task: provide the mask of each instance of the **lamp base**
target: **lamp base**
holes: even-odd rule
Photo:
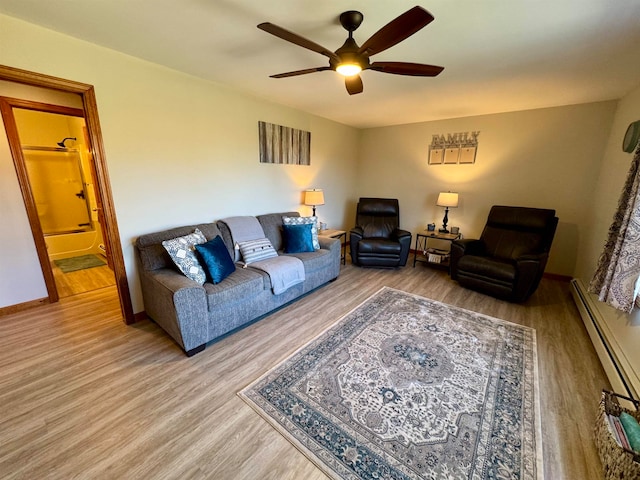
[[[440,233],[449,233],[449,230],[447,229],[448,217],[448,207],[446,207],[445,210],[445,212],[443,220],[443,227],[440,229],[439,230]]]

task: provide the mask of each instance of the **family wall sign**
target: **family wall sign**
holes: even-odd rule
[[[474,164],[478,145],[478,137],[481,131],[472,131],[470,132],[463,132],[432,135],[432,141],[429,147],[429,165],[446,164]]]

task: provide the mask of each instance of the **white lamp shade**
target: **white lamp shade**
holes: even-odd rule
[[[313,189],[311,190],[306,190],[305,193],[304,204],[310,206],[325,205],[323,190],[321,189]]]
[[[458,206],[458,193],[450,192],[440,192],[437,201],[438,206],[446,207],[450,207],[454,208]]]

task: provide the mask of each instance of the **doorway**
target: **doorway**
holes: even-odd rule
[[[86,129],[84,137],[93,159],[93,173],[96,200],[105,249],[114,276],[124,322],[128,324],[135,322],[120,238],[106,164],[106,159],[101,134],[94,88],[90,85],[6,66],[0,65],[0,80],[13,84],[44,89],[53,92],[76,95],[81,103],[81,108],[58,107],[60,113],[71,116],[78,116],[78,112],[82,112]],[[28,181],[28,174],[23,162],[15,162],[16,172],[35,246],[38,259],[47,289],[49,303],[59,301],[52,270],[34,196]],[[24,101],[13,99],[13,105],[6,102],[0,105],[12,158],[22,158],[23,154],[15,122],[7,121],[14,107],[24,107]],[[39,299],[26,303],[24,308],[42,303]]]
[[[95,193],[95,169],[87,134],[83,111],[35,102],[22,101],[19,106],[11,106],[12,117],[6,120],[15,122],[22,152],[22,158],[15,158],[13,162],[23,162],[19,169],[27,171],[28,186],[32,193],[52,272],[57,296],[62,298],[114,285],[115,279],[107,253],[102,232],[101,209]],[[11,99],[3,98],[2,102],[13,103]]]

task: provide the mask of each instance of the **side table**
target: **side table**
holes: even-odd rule
[[[430,239],[434,239],[451,243],[455,240],[461,238],[461,234],[445,233],[426,231],[416,234],[416,238],[414,254],[413,268],[419,262],[432,266],[437,266],[449,269],[449,262],[450,250],[445,250],[429,247],[428,243]]]
[[[333,229],[326,229],[318,231],[318,235],[331,238],[335,238],[340,240],[341,248],[341,259],[342,265],[346,265],[346,231]]]

